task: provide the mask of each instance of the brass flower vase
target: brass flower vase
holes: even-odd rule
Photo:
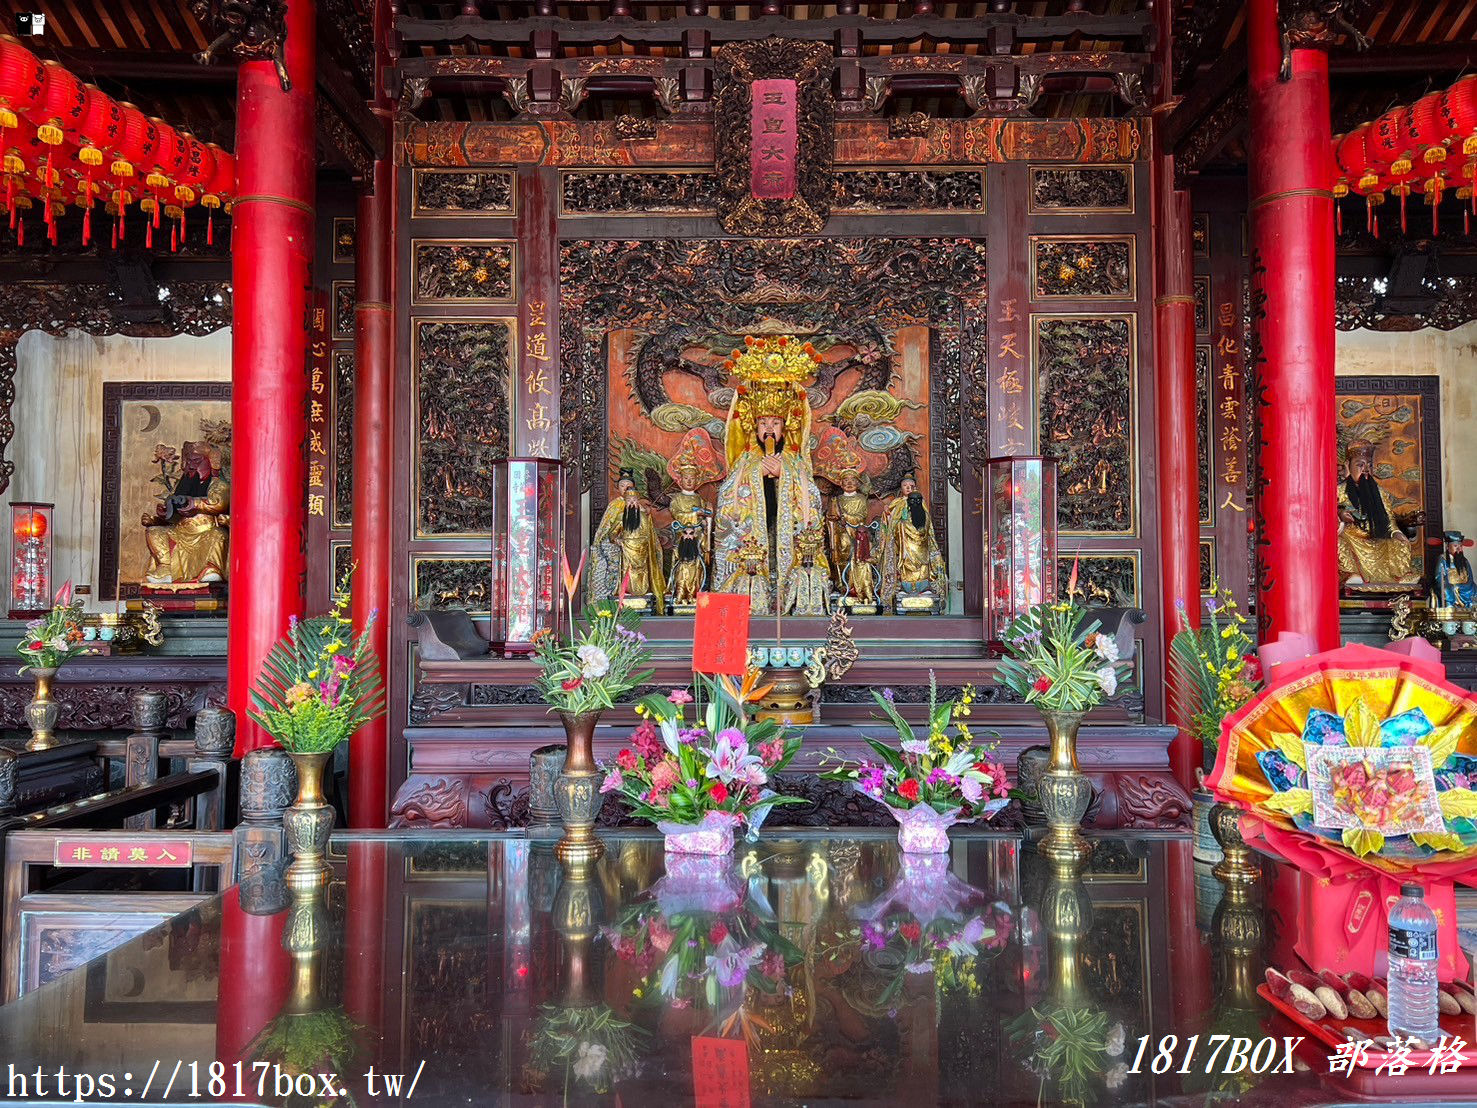
[[[556,847],[556,857],[570,873],[585,873],[604,854],[604,845],[594,833],[595,821],[604,800],[598,790],[599,772],[594,760],[593,735],[600,713],[596,711],[575,714],[557,711],[566,732],[567,742],[563,769],[555,783],[554,798],[565,832]]]
[[[296,801],[283,814],[283,827],[289,851],[294,858],[285,875],[288,887],[293,890],[311,890],[326,883],[328,876],[325,852],[334,821],[334,812],[324,799],[322,788],[322,775],[331,753],[304,753],[288,752],[297,770],[298,790]]]
[[[1076,752],[1077,732],[1084,713],[1040,708],[1049,736],[1049,760],[1039,784],[1040,800],[1047,819],[1048,831],[1039,849],[1058,873],[1075,869],[1085,863],[1091,848],[1079,829],[1091,801],[1092,787],[1090,782],[1079,770]]]
[[[27,749],[33,751],[46,750],[58,745],[53,730],[59,714],[59,705],[51,698],[52,682],[57,672],[57,667],[33,667],[29,669],[34,678],[34,695],[27,707],[27,722],[33,735],[27,744]]]

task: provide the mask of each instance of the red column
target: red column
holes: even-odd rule
[[[353,446],[353,556],[356,563],[352,615],[358,627],[377,613],[371,643],[389,677],[388,630],[391,603],[392,413],[394,369],[393,256],[395,240],[395,167],[389,156],[375,162],[368,190],[359,198],[356,222],[356,316],[354,441]],[[350,741],[349,820],[353,827],[384,828],[388,817],[388,727],[385,718],[361,728]],[[391,147],[391,108],[378,77],[390,60],[384,52],[393,30],[389,2],[377,0],[373,13],[377,49],[375,113],[385,130],[386,151]]]
[[[1185,788],[1194,789],[1194,770],[1200,763],[1200,747],[1174,709],[1175,685],[1168,663],[1170,641],[1180,622],[1178,610],[1183,605],[1188,626],[1200,625],[1198,454],[1196,408],[1197,396],[1191,214],[1189,193],[1175,188],[1173,152],[1160,148],[1153,164],[1153,216],[1155,267],[1156,452],[1163,647],[1161,655],[1166,661],[1166,719],[1182,727],[1170,748],[1171,767]],[[1166,73],[1171,71],[1170,56],[1172,34],[1170,5],[1162,3],[1156,11],[1160,27],[1160,63]]]
[[[1318,49],[1293,49],[1291,80],[1280,80],[1281,53],[1276,0],[1250,0],[1247,17],[1250,106],[1250,217],[1253,277],[1265,294],[1265,316],[1259,320],[1260,362],[1257,366],[1264,402],[1254,414],[1260,423],[1259,485],[1255,487],[1259,533],[1257,585],[1264,637],[1284,630],[1314,634],[1322,650],[1338,646],[1335,483],[1334,244],[1328,58]]]
[[[254,915],[242,910],[238,888],[232,888],[223,898],[220,938],[221,945],[216,1026],[216,1058],[228,1066],[245,1057],[246,1050],[264,1027],[278,1015],[286,1000],[290,984],[290,959],[281,942],[288,912],[282,911],[269,915]]]
[[[348,1015],[371,1030],[371,1041],[377,1043],[383,1028],[385,955],[384,937],[387,908],[386,890],[388,843],[376,841],[346,843],[346,911],[344,927],[345,964],[344,975],[344,1002]]]
[[[314,131],[315,31],[313,0],[288,0],[285,62],[293,87],[284,93],[271,61],[245,62],[239,67],[237,117],[238,198],[233,209],[232,258],[233,296],[233,447],[232,530],[228,646],[228,705],[238,714],[237,755],[272,742],[246,715],[250,688],[272,643],[287,631],[288,617],[303,611],[305,476],[303,460],[307,305],[314,240],[315,135]]]

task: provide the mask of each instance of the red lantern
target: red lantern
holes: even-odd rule
[[[180,229],[181,238],[187,233],[185,210],[197,201],[200,191],[205,188],[214,169],[214,155],[208,148],[191,134],[179,132],[179,142],[183,157],[183,167],[174,187],[174,196],[181,210]]]
[[[1406,201],[1411,192],[1410,175],[1414,167],[1411,146],[1410,108],[1402,106],[1392,109],[1373,122],[1370,133],[1372,139],[1366,143],[1372,167],[1386,169],[1392,182],[1389,191],[1400,197],[1402,231],[1406,230]]]
[[[202,189],[201,203],[208,209],[207,244],[213,244],[213,216],[215,210],[222,207],[235,192],[236,186],[234,158],[227,152],[212,143],[207,150],[214,158],[212,174]]]
[[[46,71],[40,60],[9,35],[0,38],[0,148],[6,144],[6,131],[18,127],[20,115],[30,112],[39,104],[46,82]]]
[[[154,164],[145,179],[146,186],[154,190],[157,202],[153,207],[153,227],[159,227],[164,195],[172,189],[174,180],[184,163],[184,155],[180,145],[179,136],[175,129],[156,117],[150,117],[150,121],[155,127],[157,142],[154,153]]]
[[[130,103],[120,103],[123,113],[123,126],[122,135],[109,171],[122,188],[123,206],[137,198],[134,191],[129,187],[139,168],[147,169],[153,165],[154,153],[158,143],[158,135],[156,126]],[[126,213],[120,213],[120,219],[124,217]]]
[[[47,75],[40,105],[31,114],[31,118],[37,122],[37,136],[41,142],[52,148],[61,146],[69,134],[76,135],[85,111],[86,97],[82,84],[72,73],[55,61],[48,60],[43,63]],[[46,164],[49,178],[52,158],[48,152]],[[47,219],[51,219],[51,209],[48,204]]]
[[[86,107],[79,130],[80,145],[77,158],[86,168],[79,198],[84,211],[82,237],[83,245],[88,245],[91,235],[91,213],[97,187],[95,177],[98,169],[117,147],[123,133],[123,111],[118,103],[95,87],[85,86]]]
[[[1477,74],[1460,79],[1443,96],[1442,108],[1444,117],[1454,143],[1460,143],[1464,159],[1463,176],[1471,180],[1477,167]],[[1469,193],[1470,211],[1477,212],[1477,189]]]
[[[1422,159],[1428,164],[1445,160],[1447,155],[1446,143],[1452,135],[1443,111],[1444,92],[1433,92],[1421,98],[1410,109],[1410,137],[1415,148],[1421,151]]]
[[[1362,177],[1366,171],[1368,163],[1365,145],[1370,126],[1366,123],[1359,125],[1342,137],[1335,139],[1335,159],[1338,166],[1347,176],[1350,181],[1356,181]]]

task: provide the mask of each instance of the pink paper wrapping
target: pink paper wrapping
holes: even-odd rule
[[[1399,896],[1402,881],[1420,883],[1438,922],[1439,975],[1441,980],[1467,979],[1470,963],[1459,947],[1454,892],[1455,879],[1468,867],[1463,862],[1424,866],[1402,877],[1385,873],[1325,847],[1318,839],[1300,832],[1290,832],[1250,815],[1241,816],[1240,829],[1249,846],[1286,861],[1302,872],[1302,906],[1293,923],[1297,933],[1293,949],[1314,972],[1329,968],[1340,974],[1355,971],[1374,977],[1386,976],[1389,908]]]
[[[1275,673],[1274,667],[1307,658],[1317,652],[1316,640],[1310,635],[1284,631],[1279,633],[1274,641],[1265,643],[1258,648],[1258,657],[1268,686],[1279,683],[1287,678]]]

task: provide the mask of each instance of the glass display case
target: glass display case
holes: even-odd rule
[[[989,649],[999,651],[1006,628],[1021,613],[1035,605],[1056,599],[1057,517],[1057,459],[1024,455],[989,459],[984,469],[986,576],[985,587],[986,607],[985,638]]]
[[[52,607],[53,536],[51,527],[54,503],[13,502],[11,506],[12,534],[12,574],[9,617],[15,619],[31,619],[43,614]]]
[[[564,517],[564,478],[562,462],[548,459],[511,458],[494,467],[493,506],[491,621],[491,649],[509,658],[530,654],[534,637],[541,629],[557,633],[559,616],[559,589]]]

